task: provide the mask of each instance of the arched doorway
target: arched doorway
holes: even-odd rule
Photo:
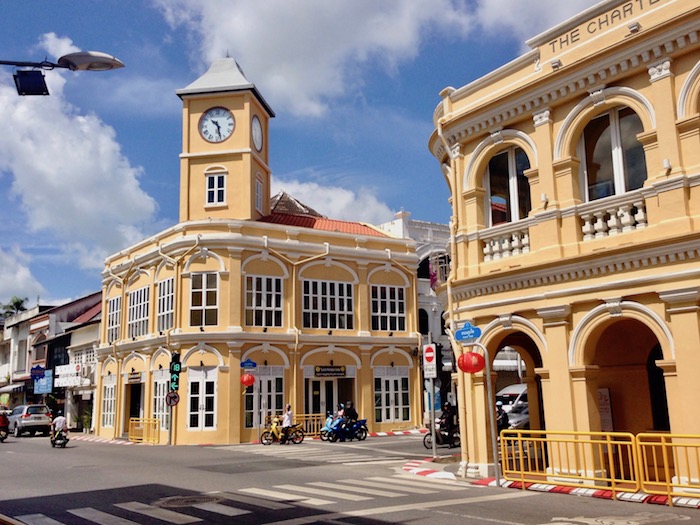
[[[598,367],[597,382],[599,401],[599,413],[602,431],[630,432],[636,434],[642,432],[670,430],[669,417],[664,378],[661,369],[656,365],[656,361],[662,359],[661,347],[657,338],[650,328],[636,319],[623,318],[610,321],[594,333],[591,341],[590,364]]]
[[[527,424],[520,424],[520,428],[527,428],[535,430],[545,430],[544,404],[542,402],[541,380],[534,370],[542,367],[542,360],[540,352],[535,342],[524,332],[514,331],[508,334],[495,346],[499,350],[494,354],[492,371],[496,373],[495,389],[496,393],[512,384],[523,384],[527,387],[526,391],[520,399],[524,406],[514,408],[514,410],[527,410]],[[509,418],[521,422],[523,418],[515,413],[511,416],[509,411]]]

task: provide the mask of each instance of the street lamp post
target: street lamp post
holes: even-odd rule
[[[33,68],[33,69],[15,71],[14,76],[16,86],[19,95],[49,95],[42,71],[58,68],[70,69],[72,71],[104,71],[124,67],[123,63],[114,56],[95,51],[86,51],[68,54],[60,57],[56,63],[45,60],[40,62],[22,61],[12,61],[0,60],[0,65]]]

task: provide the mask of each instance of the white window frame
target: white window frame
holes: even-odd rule
[[[153,417],[159,420],[161,430],[169,430],[170,410],[166,403],[166,397],[169,390],[170,383],[169,380],[169,370],[158,370],[154,372],[154,378]]]
[[[220,282],[218,273],[214,272],[203,272],[199,273],[194,273],[190,274],[190,282],[191,286],[190,295],[190,326],[216,326],[218,323],[219,310],[218,306],[219,292],[219,284]],[[215,311],[216,317],[216,323],[207,323],[207,312]],[[201,324],[193,323],[193,312],[201,312]],[[194,299],[195,293],[201,293],[201,305],[194,306]],[[202,288],[194,288],[195,278],[201,275]],[[209,288],[209,276],[214,276],[216,283],[215,287]],[[210,294],[209,292],[214,292],[215,300],[213,304],[207,302]]]
[[[374,420],[378,423],[394,423],[410,421],[411,405],[409,367],[404,366],[392,367],[381,366],[373,368],[374,376],[373,388],[374,398]]]
[[[103,427],[114,427],[115,417],[116,385],[116,377],[112,376],[111,381],[109,375],[103,378],[101,425]]]
[[[143,336],[148,334],[149,308],[149,299],[150,291],[148,285],[128,293],[128,309],[127,338],[133,338]]]
[[[226,187],[227,171],[213,171],[205,173],[205,207],[226,205]]]
[[[256,180],[256,192],[255,194],[256,210],[262,214],[263,210],[264,189],[262,180],[258,177]]]
[[[107,300],[107,342],[110,344],[120,339],[121,325],[121,296],[117,296]]]
[[[174,326],[174,277],[170,277],[157,282],[157,332],[163,332]]]
[[[489,160],[484,177],[484,185],[486,192],[486,221],[487,227],[498,226],[493,224],[493,217],[491,207],[491,201],[492,197],[491,190],[491,179],[489,163],[491,159],[503,154],[507,154],[508,168],[508,188],[510,201],[509,218],[507,223],[511,223],[520,221],[525,219],[520,219],[520,205],[516,156],[516,150],[521,148],[517,146],[512,146],[494,154]]]
[[[354,285],[350,282],[304,279],[302,283],[303,294],[302,301],[303,327],[313,329],[348,330],[353,330],[355,325],[354,316]]]
[[[626,181],[625,163],[620,121],[620,110],[631,109],[626,106],[618,106],[603,113],[597,115],[588,122],[605,116],[609,117],[611,152],[612,156],[611,161],[613,173],[613,179],[614,191],[609,197],[623,194],[627,192]],[[577,147],[577,154],[580,161],[580,178],[581,186],[585,193],[585,198],[586,202],[594,202],[590,199],[587,173],[586,158],[586,153],[584,139],[583,131]]]
[[[188,367],[187,372],[188,383],[187,392],[187,429],[191,431],[195,430],[200,431],[211,431],[217,429],[217,408],[218,376],[217,369],[212,367]],[[211,391],[206,390],[210,385]],[[197,406],[193,409],[194,403]]]
[[[370,284],[370,290],[371,312],[371,327],[372,331],[396,332],[402,332],[406,330],[406,288],[402,286],[397,286],[378,284]]]
[[[281,277],[258,275],[245,275],[245,326],[266,327],[282,327],[284,322],[283,317],[284,300],[283,291],[283,282]]]

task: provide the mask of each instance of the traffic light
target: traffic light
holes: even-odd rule
[[[170,391],[177,392],[179,388],[179,378],[181,370],[180,355],[179,353],[173,353],[171,358],[170,367]]]
[[[454,369],[454,355],[450,345],[444,347],[439,344],[437,346],[440,352],[441,363],[441,367],[442,371],[448,372],[452,372]]]

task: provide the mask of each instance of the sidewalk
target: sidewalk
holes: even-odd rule
[[[428,457],[422,460],[415,460],[404,464],[403,469],[407,473],[430,478],[447,479],[454,480],[478,486],[486,486],[497,487],[496,478],[465,478],[458,476],[458,472],[460,464],[460,458],[457,454],[448,456]],[[602,489],[581,488],[543,483],[526,483],[524,489],[540,492],[548,492],[606,499],[613,499],[612,490]],[[662,505],[668,505],[668,497],[637,492],[638,493],[617,493],[617,500],[621,501]],[[687,508],[700,508],[700,498],[673,497],[673,506]],[[501,480],[501,487],[513,489],[523,490],[523,483],[516,481]]]

